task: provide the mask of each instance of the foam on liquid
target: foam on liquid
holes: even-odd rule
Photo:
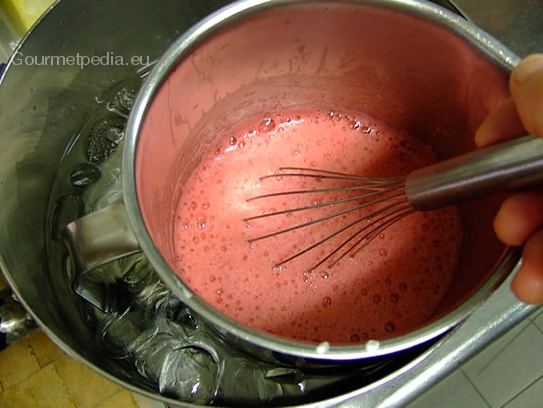
[[[424,213],[414,213],[396,223],[355,254],[344,257],[331,267],[311,268],[353,232],[340,235],[295,260],[279,267],[273,265],[336,231],[342,226],[359,219],[358,229],[368,222],[364,218],[373,208],[366,208],[275,237],[249,244],[250,239],[353,206],[353,202],[245,222],[245,217],[331,201],[352,193],[337,193],[285,196],[253,201],[247,198],[278,191],[301,190],[338,186],[338,181],[284,177],[277,171],[281,167],[310,167],[357,175],[385,177],[398,176],[436,161],[430,148],[404,133],[361,113],[318,111],[281,112],[265,117],[247,119],[216,139],[216,143],[193,173],[184,188],[175,217],[176,270],[187,285],[218,310],[247,326],[283,337],[305,341],[339,344],[364,342],[370,339],[386,339],[412,330],[431,317],[445,295],[456,268],[461,240],[461,227],[457,208],[450,208]],[[259,180],[262,176],[275,175],[270,178]]]

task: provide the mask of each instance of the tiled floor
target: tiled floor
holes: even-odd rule
[[[35,331],[25,338],[13,344],[0,353],[0,407],[14,408],[159,408],[164,406],[130,392],[95,373],[84,365],[71,358],[49,340],[43,332]]]
[[[530,318],[523,322],[466,363],[463,367],[446,378],[429,391],[410,404],[410,408],[454,408],[458,407],[483,408],[543,408],[543,309],[539,309]]]

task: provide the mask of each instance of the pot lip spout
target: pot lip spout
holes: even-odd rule
[[[226,332],[250,343],[289,355],[320,360],[342,361],[381,356],[407,349],[435,338],[445,333],[460,322],[498,286],[514,268],[519,258],[518,250],[511,248],[507,249],[487,282],[465,301],[450,313],[409,334],[381,342],[371,341],[365,344],[334,346],[324,343],[318,345],[301,343],[258,332],[229,319],[205,303],[180,281],[154,245],[144,223],[136,189],[135,169],[138,140],[147,112],[155,96],[168,75],[183,58],[189,55],[200,42],[229,23],[262,10],[300,3],[311,3],[306,0],[241,0],[228,5],[206,17],[178,38],[157,63],[142,85],[127,123],[122,162],[122,180],[124,201],[129,221],[145,254],[165,284],[182,300],[204,318]],[[339,3],[356,4],[379,7],[410,14],[431,22],[459,36],[468,44],[506,72],[510,72],[520,59],[498,41],[470,22],[437,5],[417,0],[343,0]]]

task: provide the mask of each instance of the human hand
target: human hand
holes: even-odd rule
[[[524,245],[522,266],[512,281],[512,289],[519,300],[532,304],[543,304],[543,188],[520,192],[509,195],[502,204],[494,221],[494,228],[497,235],[505,244],[513,246]],[[478,146],[484,146],[529,133],[543,137],[543,54],[534,54],[522,60],[512,72],[509,83],[511,97],[491,112],[476,132],[475,141]]]

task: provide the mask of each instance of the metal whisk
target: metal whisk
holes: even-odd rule
[[[525,136],[516,139],[475,151],[416,170],[403,177],[383,178],[371,178],[311,168],[285,167],[280,169],[280,177],[298,177],[325,180],[340,180],[348,182],[348,186],[318,189],[283,191],[252,197],[246,201],[253,201],[276,197],[321,193],[337,193],[345,196],[336,200],[261,214],[245,218],[246,222],[258,219],[266,218],[353,202],[354,206],[286,228],[250,239],[250,243],[273,238],[288,232],[304,228],[367,207],[371,207],[371,212],[363,217],[342,225],[331,234],[288,257],[277,262],[275,266],[281,266],[316,248],[343,232],[351,230],[349,237],[337,245],[335,249],[315,264],[313,270],[333,258],[336,262],[348,254],[356,252],[396,222],[415,211],[427,211],[461,203],[467,200],[498,192],[527,188],[543,183],[543,139],[535,136]],[[356,226],[364,219],[371,221],[356,230]],[[261,180],[278,176],[274,175],[263,176]]]

